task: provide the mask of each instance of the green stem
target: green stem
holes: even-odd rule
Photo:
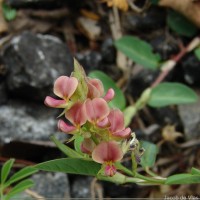
[[[163,184],[165,183],[165,178],[160,179],[149,177],[144,176],[136,172],[135,175],[135,177],[146,181],[154,183]]]
[[[3,200],[4,200],[3,189],[4,188],[3,185],[0,185],[0,199]]]

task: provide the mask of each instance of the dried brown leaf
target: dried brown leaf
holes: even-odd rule
[[[8,31],[8,28],[7,23],[4,18],[2,8],[2,4],[3,0],[0,0],[0,34]]]
[[[197,26],[200,27],[200,1],[184,0],[160,0],[159,3],[160,6],[169,7],[178,12],[182,14],[186,17]]]

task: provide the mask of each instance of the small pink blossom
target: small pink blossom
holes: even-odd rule
[[[117,162],[115,161],[120,161],[123,157],[123,153],[118,143],[114,141],[110,141],[106,142],[102,142],[98,145],[95,148],[92,153],[92,159],[96,162],[103,164],[104,164],[105,168],[104,169],[105,175],[109,176],[113,176],[116,172],[116,169],[113,163]]]
[[[109,102],[110,101],[114,98],[115,94],[114,90],[111,88],[107,91],[107,92],[105,96],[103,97],[105,101]]]
[[[122,112],[118,109],[114,109],[116,110],[111,110],[108,116],[108,119],[110,123],[109,131],[112,133],[110,134],[116,137],[126,138],[130,136],[131,132],[131,129],[129,128],[125,128],[124,123],[124,116]]]
[[[107,102],[102,98],[96,98],[92,99],[88,99],[85,101],[85,105],[88,121],[95,124],[101,121],[108,116],[109,112],[109,108]]]
[[[115,175],[117,171],[115,166],[114,166],[112,162],[109,162],[105,163],[105,168],[104,172],[105,170],[105,175],[108,176],[109,176],[111,177]]]
[[[84,104],[80,102],[76,102],[67,112],[66,110],[65,116],[73,125],[77,126],[81,126],[86,123],[87,119],[86,111],[85,106]]]
[[[66,119],[70,121],[72,125],[70,125],[66,123],[62,120],[59,120],[58,125],[58,129],[63,132],[68,133],[74,133],[78,131],[82,125],[86,123],[87,119],[87,117],[84,104],[80,102],[76,102],[68,111],[66,111],[65,115]]]
[[[77,88],[78,84],[78,80],[74,77],[61,76],[55,81],[54,85],[54,89],[53,90],[55,95],[61,98],[63,100],[58,100],[48,96],[44,99],[46,100],[44,101],[47,106],[57,108],[64,108],[66,107],[68,102],[70,98],[74,93]]]
[[[104,88],[102,82],[98,79],[93,79],[88,77],[87,79],[88,91],[88,98],[92,99],[97,97],[101,97],[104,93]]]
[[[81,151],[84,153],[91,155],[96,145],[95,144],[92,140],[93,139],[87,138],[85,138],[81,144]]]
[[[113,161],[112,162],[120,161],[122,159],[123,155],[123,153],[118,143],[114,141],[110,141],[106,142],[102,142],[96,146],[92,153],[92,157],[95,162],[102,163]]]
[[[77,128],[75,126],[71,125],[70,125],[66,123],[62,120],[59,120],[58,123],[58,129],[62,132],[69,134],[73,134],[77,132]]]

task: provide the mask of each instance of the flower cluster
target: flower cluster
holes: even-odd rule
[[[122,112],[118,109],[111,109],[108,104],[114,97],[115,93],[113,89],[109,89],[104,96],[104,88],[102,83],[100,80],[87,77],[84,73],[73,73],[70,77],[66,76],[61,76],[55,81],[53,90],[55,95],[61,99],[56,99],[49,96],[46,97],[45,102],[46,105],[54,108],[64,108],[63,114],[67,120],[58,120],[58,126],[59,130],[65,133],[75,135],[80,135],[84,138],[80,148],[82,152],[88,154],[96,162],[103,164],[104,174],[107,176],[113,176],[116,172],[115,162],[121,160],[125,152],[123,149],[122,144],[124,140],[130,137],[131,133],[131,129],[124,126],[124,117]]]

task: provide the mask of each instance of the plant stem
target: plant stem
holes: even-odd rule
[[[165,178],[159,179],[154,178],[150,177],[147,177],[140,174],[136,172],[135,174],[135,178],[137,178],[150,182],[154,183],[163,184],[165,183]]]
[[[0,199],[3,200],[4,200],[3,189],[4,188],[2,184],[0,186]]]

